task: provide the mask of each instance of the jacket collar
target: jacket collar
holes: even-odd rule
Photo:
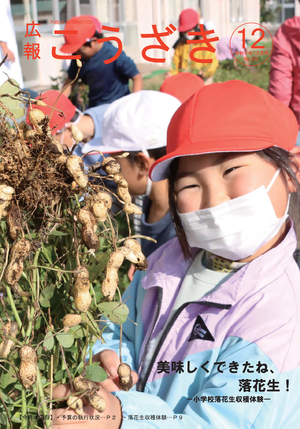
[[[297,242],[292,220],[289,218],[288,231],[282,242],[274,248],[255,259],[241,268],[211,293],[197,301],[227,305],[233,305],[243,296],[251,291],[258,290],[278,277],[289,264],[294,263],[293,254],[296,248]],[[149,266],[147,274],[142,281],[142,285],[145,290],[155,287],[162,287],[165,296],[171,297],[176,294],[193,260],[186,261],[183,256],[178,239],[174,238],[157,250],[149,259]],[[200,249],[193,249],[193,259]]]

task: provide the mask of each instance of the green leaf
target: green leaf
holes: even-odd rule
[[[69,348],[65,348],[65,352],[69,352],[78,354],[79,351],[78,347],[77,347],[74,345]]]
[[[47,363],[50,361],[46,359],[43,355],[41,358],[41,355],[38,359],[38,367],[40,370],[41,371],[45,371],[46,367],[47,367]]]
[[[55,258],[54,246],[50,245],[46,246],[44,246],[43,250],[43,254],[51,266],[54,262],[56,261],[53,259],[53,255]]]
[[[113,301],[115,302],[105,302],[98,304],[98,308],[101,313],[106,317],[116,324],[120,324],[124,323],[127,319],[129,312],[129,310],[126,304]]]
[[[0,379],[1,391],[5,390],[6,387],[11,384],[16,382],[17,381],[17,377],[15,375],[13,378],[14,371],[10,372],[5,372],[7,371],[3,372]]]
[[[14,86],[8,81],[5,81],[0,87],[0,91],[1,101],[12,114],[13,112],[13,114],[16,119],[23,117],[25,114],[25,109],[22,107],[20,107],[20,101],[11,99],[10,97],[2,97],[1,94],[9,94],[13,95],[17,93],[19,89]],[[5,115],[5,110],[2,108],[0,108],[0,112]],[[14,79],[10,79],[17,85],[19,85]]]
[[[73,344],[74,342],[74,338],[72,334],[68,333],[61,333],[56,336],[58,340],[62,347],[66,348],[70,348]]]
[[[60,369],[62,370],[57,371],[54,377],[55,382],[56,381],[60,381],[62,380],[66,377],[67,373],[66,370]]]
[[[6,404],[12,404],[13,402],[13,400],[2,391],[2,393],[1,391],[2,398]]]
[[[66,236],[69,234],[64,232],[54,230],[54,231],[51,232],[50,236]]]
[[[86,373],[85,377],[90,380],[96,382],[101,382],[107,379],[107,374],[103,368],[99,366],[99,363],[98,366],[91,365],[86,367]]]
[[[5,425],[5,427],[10,427],[6,425],[8,425],[8,421],[5,413],[4,412],[2,413],[4,414],[0,413],[0,423],[1,425]],[[2,410],[4,411],[4,409]]]
[[[48,332],[42,345],[48,350],[51,350],[54,346],[54,339],[53,334],[50,330],[50,332]]]
[[[88,265],[89,274],[89,278],[90,282],[93,282],[105,268],[109,259],[109,254],[108,254],[100,251],[96,252],[95,257]]]
[[[81,326],[75,326],[69,329],[68,333],[72,334],[74,338],[81,338],[85,336],[86,336],[86,330]]]
[[[50,307],[50,299],[53,297],[55,289],[56,288],[55,285],[51,285],[42,290],[40,297],[40,304],[44,307]]]
[[[21,391],[23,388],[23,386],[19,383],[18,383],[14,385],[14,388]]]

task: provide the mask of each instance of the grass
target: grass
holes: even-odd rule
[[[237,63],[237,69],[234,69],[231,61],[220,62],[219,66],[214,76],[214,82],[224,82],[230,80],[241,80],[262,88],[268,91],[269,82],[270,58],[263,63],[257,66],[254,65],[250,67],[243,64]],[[163,83],[166,70],[158,70],[158,73],[155,72],[148,76],[144,77],[143,84],[143,89],[148,90],[158,90]],[[266,44],[266,49],[270,51],[270,46]],[[264,60],[266,56],[262,56],[262,60]],[[240,61],[243,61],[242,57],[239,57]]]

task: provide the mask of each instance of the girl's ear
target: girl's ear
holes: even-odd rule
[[[293,155],[292,162],[298,167],[296,168],[293,164],[292,167],[295,173],[297,179],[300,185],[300,147],[296,146],[294,146],[290,151],[294,156]],[[296,192],[297,190],[295,187],[294,183],[288,178],[287,180],[288,180],[289,191],[292,192]]]

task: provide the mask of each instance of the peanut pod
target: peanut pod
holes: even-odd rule
[[[30,252],[31,246],[30,242],[25,239],[21,239],[15,243],[12,248],[11,253],[11,259],[5,272],[5,278],[8,284],[12,285],[20,280],[23,272],[23,265],[24,261],[28,256]]]
[[[74,378],[74,386],[77,392],[82,391],[89,389],[88,390],[88,391],[84,396],[84,397],[89,404],[100,413],[104,411],[106,408],[106,403],[104,399],[97,392],[97,391],[99,387],[93,382],[81,376]]]
[[[89,291],[90,289],[89,274],[88,270],[84,267],[80,267],[75,270],[74,275],[75,279],[74,290],[74,294],[73,292],[75,306],[78,311],[83,312],[87,312],[91,303],[92,299]]]
[[[77,126],[73,125],[72,124],[71,129],[72,136],[76,142],[81,142],[83,139],[83,134],[79,129]]]
[[[18,238],[21,231],[21,219],[20,212],[15,204],[13,204],[10,208],[7,215],[7,219],[6,220],[9,228],[9,232],[12,239],[15,240]]]
[[[37,359],[36,354],[34,350],[31,346],[25,345],[20,348],[19,354],[21,361],[19,372],[19,374],[22,383],[25,388],[29,388],[35,383],[37,375],[36,367]]]
[[[117,193],[118,195],[121,199],[123,201],[126,203],[131,203],[131,196],[128,189],[128,184],[124,177],[120,174],[115,174],[114,177],[114,182],[118,185],[117,188]]]
[[[107,217],[108,213],[108,209],[110,209],[112,205],[112,200],[111,196],[107,192],[101,191],[96,194],[96,196],[92,199],[95,201],[92,207],[92,210],[97,222],[101,223],[105,221]]]
[[[64,316],[63,321],[64,332],[68,332],[71,326],[72,327],[76,326],[81,323],[81,315],[75,314],[68,314]]]
[[[81,398],[74,396],[70,396],[67,401],[67,405],[74,410],[77,415],[83,415],[83,402]]]
[[[85,174],[84,169],[83,161],[82,160],[79,156],[75,155],[70,155],[67,160],[66,166],[70,174],[78,185],[79,187],[84,188],[87,186],[88,182],[88,175]]]
[[[109,260],[106,267],[105,273],[105,277],[102,283],[101,288],[101,292],[104,297],[109,301],[113,300],[118,284],[119,280],[118,275],[118,270],[121,266],[124,260],[124,254],[119,250],[111,253]]]
[[[78,210],[77,215],[79,222],[83,225],[81,233],[81,236],[84,243],[87,247],[94,250],[98,249],[100,245],[99,240],[95,232],[94,233],[95,220],[94,216],[90,211],[83,208],[83,209]]]
[[[136,257],[138,262],[134,263],[135,267],[139,270],[146,270],[148,267],[148,262],[141,250],[141,247],[137,240],[129,238],[124,241],[124,247],[126,247],[132,250],[132,251]]]
[[[14,341],[8,338],[6,338],[1,342],[0,347],[0,357],[3,358],[7,358],[10,352],[11,348],[14,343]],[[9,336],[13,338],[15,338],[17,333],[18,333],[19,329],[17,322],[11,322],[9,321],[3,328],[4,334],[5,336]]]
[[[111,157],[106,157],[108,158],[104,158],[101,164],[101,167],[106,174],[110,175],[114,175],[120,173],[122,169],[120,164],[115,158]]]
[[[133,381],[131,373],[131,368],[128,364],[124,363],[123,363],[118,366],[117,372],[119,376],[119,382],[120,386],[124,391],[128,391],[132,388],[133,384]]]
[[[138,208],[135,204],[131,203],[126,203],[123,208],[124,212],[129,215],[140,215],[142,214],[142,210]]]
[[[12,198],[13,192],[14,194],[14,189],[11,187],[4,184],[2,185],[0,185],[0,220],[1,220],[3,213],[4,209],[9,205]]]

